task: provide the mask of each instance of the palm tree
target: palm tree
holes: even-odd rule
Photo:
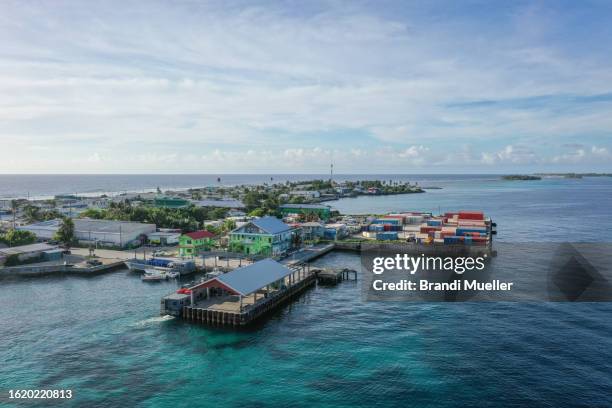
[[[24,207],[24,212],[26,219],[27,223],[32,223],[36,222],[40,220],[40,210],[38,207],[31,205],[27,205],[29,206]]]
[[[71,218],[65,217],[62,222],[58,230],[55,235],[55,239],[60,242],[63,243],[66,248],[69,248],[71,244],[74,240],[74,223]]]
[[[11,199],[11,208],[13,216],[13,229],[17,228],[16,227],[16,217],[17,211],[19,207],[19,203],[17,200],[13,199],[12,201]]]

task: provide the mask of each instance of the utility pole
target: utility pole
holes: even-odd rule
[[[333,161],[330,165],[330,183],[332,183],[333,179]]]

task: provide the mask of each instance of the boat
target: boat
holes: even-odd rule
[[[151,282],[156,282],[169,279],[168,278],[168,277],[163,271],[159,271],[155,269],[151,269],[147,268],[141,278],[142,281]]]
[[[214,271],[208,272],[205,276],[205,278],[206,280],[214,278],[219,276],[223,274],[223,273],[220,269],[215,267],[213,270]]]
[[[171,270],[167,272],[166,273],[167,277],[172,279],[179,278],[181,274],[177,271],[175,270]]]
[[[124,262],[130,271],[142,272],[151,267],[171,271],[176,271],[183,275],[194,272],[196,268],[194,260],[185,260],[174,258],[152,258],[147,260],[141,259],[131,259]]]

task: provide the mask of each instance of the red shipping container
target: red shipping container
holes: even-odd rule
[[[440,231],[441,230],[441,226],[423,226],[421,227],[420,228],[420,232],[423,233],[427,233],[431,232]]]
[[[483,220],[484,216],[483,212],[469,211],[460,211],[459,214],[459,219],[481,220]]]

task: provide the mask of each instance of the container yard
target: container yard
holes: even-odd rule
[[[427,245],[460,245],[491,246],[493,237],[496,233],[496,224],[481,211],[459,211],[455,212],[449,212],[439,215],[422,212],[409,212],[367,217],[361,228],[361,237],[369,240],[384,241],[404,241]]]

